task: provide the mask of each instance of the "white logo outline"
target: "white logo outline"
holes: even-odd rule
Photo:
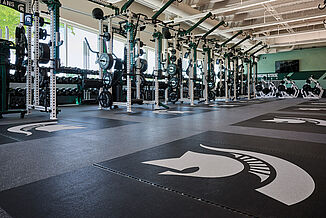
[[[178,173],[170,170],[159,173],[159,175],[170,176],[187,176],[203,178],[220,178],[235,175],[241,172],[244,168],[240,169],[238,165],[234,165],[234,160],[237,159],[242,164],[245,162],[250,165],[248,172],[259,177],[261,181],[261,186],[255,189],[258,192],[289,206],[296,204],[308,198],[314,191],[315,187],[315,183],[312,177],[304,170],[298,166],[286,160],[273,156],[256,152],[233,149],[225,149],[207,146],[200,144],[201,147],[212,151],[223,152],[233,155],[235,159],[221,155],[217,155],[205,154],[188,151],[178,158],[173,158],[141,162],[145,164],[163,167],[181,171],[188,168],[195,167],[199,167],[198,171],[190,173]],[[219,171],[222,168],[199,169],[205,165],[201,162],[207,162],[208,158],[212,160],[212,156],[215,156],[215,160],[218,161],[217,157],[222,158],[222,163],[226,163],[224,158],[229,158],[228,166],[233,165],[228,173],[223,169]],[[271,179],[270,166],[276,172],[275,176]],[[192,162],[198,161],[197,166],[193,163],[191,163],[191,156],[195,159],[200,158],[196,160],[192,160]],[[206,173],[216,173],[215,177],[211,174]],[[215,164],[215,166],[220,166],[220,164]],[[187,167],[185,166],[188,164],[192,164]],[[205,157],[205,159],[201,158],[200,156]]]
[[[42,131],[49,132],[49,133],[63,130],[70,130],[86,128],[87,127],[79,126],[75,126],[60,124],[59,125],[57,121],[53,121],[49,122],[43,122],[37,123],[25,124],[17,126],[14,126],[7,129],[8,132],[16,133],[20,134],[24,134],[27,136],[29,136],[33,134],[33,133],[28,130],[30,130],[34,129],[38,131]]]
[[[274,117],[273,119],[269,120],[261,120],[264,122],[281,123],[298,124],[302,124],[309,123],[314,124],[318,126],[326,126],[326,120],[316,119],[312,118],[308,118],[292,117]]]

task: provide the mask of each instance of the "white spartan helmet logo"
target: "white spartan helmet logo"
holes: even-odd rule
[[[309,123],[314,124],[318,126],[326,126],[326,122],[325,120],[309,118],[291,117],[274,117],[273,119],[269,120],[263,120],[263,122],[281,123],[296,124],[302,124]]]
[[[256,189],[255,190],[286,205],[292,205],[302,201],[310,196],[313,192],[315,188],[315,183],[311,176],[301,168],[290,162],[280,158],[260,153],[255,152],[231,149],[224,149],[206,146],[201,144],[200,147],[210,150],[227,153],[232,155],[232,157],[220,155],[205,154],[188,151],[178,158],[163,159],[143,162],[145,164],[153,165],[167,168],[179,171],[179,172],[175,172],[169,170],[159,173],[160,175],[171,176],[183,176],[205,178],[218,178],[236,175],[245,169],[244,164],[248,164],[249,168],[248,172],[259,177],[261,182],[262,186]],[[196,172],[186,173],[180,172],[180,171],[194,167],[199,168]],[[271,178],[271,165],[276,173],[275,178]]]

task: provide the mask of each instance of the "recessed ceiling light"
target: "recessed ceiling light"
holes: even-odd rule
[[[106,2],[114,4],[122,1],[123,0],[105,0]]]

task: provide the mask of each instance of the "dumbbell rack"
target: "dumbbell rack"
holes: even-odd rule
[[[94,81],[94,83],[102,84],[102,80],[98,79],[89,79],[88,80],[87,75],[98,75],[98,71],[82,69],[74,67],[75,68],[69,67],[62,67],[57,70],[58,73],[73,74],[78,76],[76,77],[56,77],[56,83],[59,84],[74,84],[78,87],[71,90],[78,93],[76,95],[69,93],[69,89],[61,88],[62,89],[57,89],[59,92],[58,97],[61,96],[74,96],[78,98],[79,99],[75,102],[78,103],[84,103],[89,101],[96,102],[97,100],[98,93],[97,88],[92,89],[90,90],[85,88],[84,86],[87,81]],[[90,95],[95,96],[93,100],[89,97],[92,96]],[[62,90],[65,93],[61,93]],[[59,98],[58,103],[60,103]]]
[[[1,96],[0,118],[2,118],[2,114],[17,113],[21,113],[21,117],[22,119],[27,111],[22,109],[14,110],[15,109],[10,109],[8,105],[8,91],[9,87],[8,86],[8,82],[9,78],[7,78],[7,77],[9,70],[8,68],[9,62],[10,49],[13,49],[14,47],[10,45],[8,40],[2,40],[0,43],[1,50],[0,53],[0,69],[1,79],[0,77],[1,83],[0,85],[1,89]]]

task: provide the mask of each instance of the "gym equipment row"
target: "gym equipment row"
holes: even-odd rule
[[[311,76],[306,80],[306,81],[305,85],[300,90],[298,87],[293,80],[292,80],[288,77],[286,77],[282,80],[278,86],[277,86],[271,81],[266,81],[266,77],[263,77],[259,83],[255,87],[257,95],[257,98],[276,98],[274,97],[283,98],[295,98],[302,97],[306,99],[318,99],[322,98],[324,91],[319,82]]]

